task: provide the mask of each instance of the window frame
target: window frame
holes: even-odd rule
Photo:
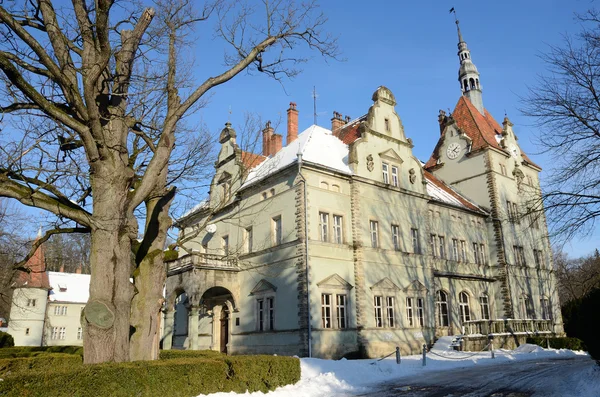
[[[329,213],[321,211],[319,211],[319,238],[321,242],[329,242]]]
[[[420,254],[421,250],[419,238],[419,232],[418,228],[411,228],[411,237],[413,252],[415,254]]]
[[[386,162],[382,162],[382,179],[384,184],[388,184],[390,183],[389,172],[389,164]]]
[[[393,246],[395,251],[401,251],[400,242],[400,229],[399,225],[395,224],[391,224],[392,244]]]
[[[245,233],[245,237],[244,235],[245,241],[244,240],[245,249],[246,253],[252,253],[253,251],[253,226],[249,226],[244,229]]]
[[[479,300],[481,315],[481,319],[484,320],[489,320],[491,319],[490,314],[490,307],[488,294],[484,293],[479,296]]]
[[[374,248],[379,248],[379,240],[378,225],[378,221],[374,220],[369,220],[369,226],[371,241],[371,247]]]
[[[344,235],[343,230],[343,216],[341,215],[333,214],[332,217],[333,222],[332,225],[332,233],[333,243],[339,244],[343,244],[344,239],[343,238]],[[337,220],[339,220],[339,224],[338,225]]]
[[[449,310],[448,293],[442,290],[438,290],[436,293],[436,326],[441,328],[444,327],[449,327]],[[441,309],[445,308],[445,312]]]
[[[392,186],[397,187],[399,187],[399,170],[397,166],[393,165],[391,167],[391,176]]]
[[[471,320],[470,299],[470,295],[465,291],[461,291],[459,294],[459,319],[461,320],[461,324]],[[464,297],[464,302],[463,300]]]
[[[281,215],[277,215],[273,217],[272,216],[271,221],[272,225],[271,226],[272,242],[273,246],[277,246],[282,244],[283,242],[283,230],[282,217]]]

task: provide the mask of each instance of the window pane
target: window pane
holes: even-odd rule
[[[374,299],[375,322],[375,326],[378,327],[383,327],[382,314],[382,297],[380,296],[375,296]]]

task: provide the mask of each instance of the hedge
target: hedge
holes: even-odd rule
[[[527,343],[534,344],[546,348],[548,347],[548,341],[551,348],[558,349],[583,350],[586,350],[586,347],[584,343],[581,339],[570,337],[553,337],[549,338],[539,337],[527,337]]]
[[[163,394],[175,397],[188,397],[222,391],[226,392],[267,391],[280,386],[297,382],[300,378],[300,367],[298,359],[290,357],[258,356],[243,356],[215,358],[173,358],[146,362],[112,363],[93,365],[83,365],[74,361],[74,355],[69,358],[49,354],[41,357],[22,358],[6,361],[19,361],[12,364],[12,371],[6,372],[0,385],[0,396],[31,396],[40,395],[90,397],[102,395],[118,397],[152,397]],[[42,363],[44,359],[55,362]]]
[[[0,348],[4,348],[13,347],[14,345],[14,341],[13,336],[5,332],[1,331],[0,332]]]
[[[34,357],[51,353],[73,354],[74,355],[83,356],[83,348],[80,346],[18,346],[20,347],[15,347],[0,349],[0,359],[5,358]]]
[[[186,358],[205,358],[222,359],[228,356],[218,351],[210,350],[160,350],[160,359]]]

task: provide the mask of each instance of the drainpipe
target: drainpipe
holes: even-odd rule
[[[308,238],[308,217],[307,194],[307,183],[301,172],[302,164],[302,154],[299,150],[297,154],[298,164],[298,174],[302,179],[304,186],[304,198],[305,217],[304,221],[305,233],[305,273],[307,289],[306,287],[307,309],[307,321],[308,343],[308,357],[312,358],[312,337],[311,314],[310,289],[309,266],[309,258],[308,251],[309,247]]]

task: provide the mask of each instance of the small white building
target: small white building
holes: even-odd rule
[[[80,320],[81,313],[89,297],[90,275],[76,273],[46,272],[43,247],[41,246],[30,259],[26,265],[30,272],[22,272],[13,286],[14,290],[11,306],[10,317],[7,332],[13,336],[15,346],[82,345],[82,330]]]

